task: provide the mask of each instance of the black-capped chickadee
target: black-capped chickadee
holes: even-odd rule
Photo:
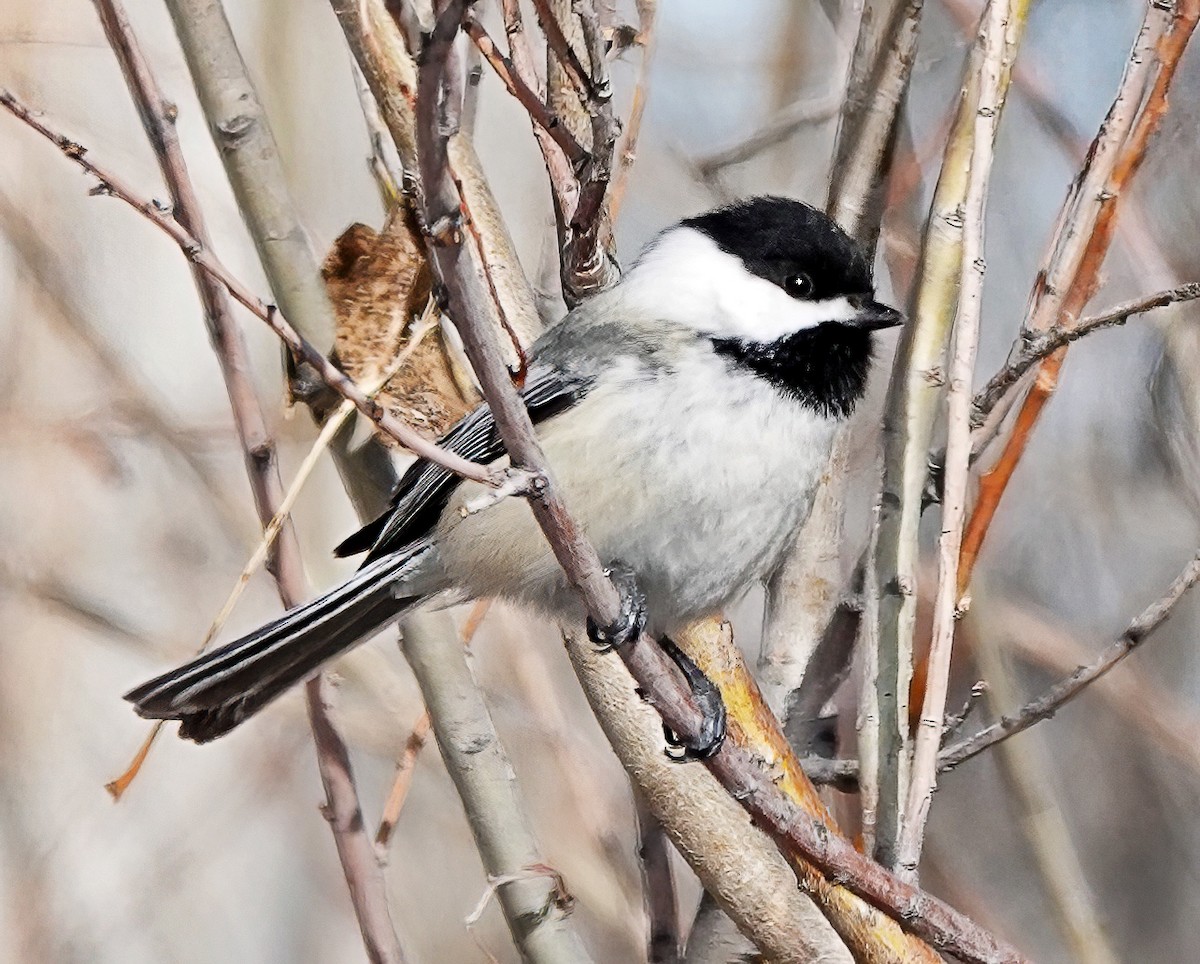
[[[699,618],[719,611],[772,571],[805,520],[837,427],[864,393],[873,349],[871,332],[900,323],[900,313],[874,300],[871,265],[857,245],[823,213],[793,200],[761,196],[684,220],[656,236],[618,284],[575,309],[534,344],[523,395],[558,486],[603,560],[621,561],[644,594],[648,630],[663,637]],[[252,633],[132,690],[126,697],[143,717],[181,720],[180,736],[202,743],[222,735],[326,663],[425,600],[455,601],[496,596],[526,604],[563,621],[579,621],[583,610],[524,501],[510,498],[474,514],[462,510],[485,489],[420,459],[407,470],[387,511],[337,547],[339,556],[367,552],[363,566],[348,581]],[[482,463],[502,462],[506,456],[489,409],[482,404],[442,438],[443,446]]]

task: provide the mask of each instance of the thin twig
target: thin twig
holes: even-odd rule
[[[907,929],[968,961],[1020,961],[1021,955],[939,901],[896,879],[788,800],[752,756],[728,740],[706,765],[734,796],[788,852],[798,854],[885,911]],[[460,244],[431,245],[430,253],[447,293],[448,309],[459,329],[514,466],[546,474],[546,462],[527,413],[505,369],[494,331],[487,326],[484,285],[463,257]],[[454,215],[457,197],[447,171],[445,140],[452,128],[440,114],[438,104],[450,99],[443,96],[444,70],[465,9],[465,0],[451,0],[442,6],[420,66],[417,131],[427,223],[435,224]],[[537,499],[529,500],[532,509],[571,585],[579,591],[589,614],[598,625],[610,625],[619,618],[621,602],[595,551],[567,511],[552,480]],[[670,728],[686,739],[697,735],[702,722],[687,685],[657,643],[643,635],[617,652]]]
[[[404,955],[392,921],[383,876],[370,855],[347,749],[332,720],[328,704],[329,686],[322,675],[307,683],[308,709],[326,801],[326,812],[369,960],[402,964]],[[196,273],[196,283],[213,335],[213,346],[224,375],[261,522],[265,527],[278,510],[283,490],[273,446],[249,376],[251,369],[247,348],[220,288],[208,282],[214,275]],[[202,216],[173,127],[174,108],[168,108],[118,0],[96,0],[107,35],[121,66],[173,197],[180,223],[170,222],[199,249],[207,238]],[[290,527],[284,526],[277,541],[275,576],[281,600],[287,609],[299,605],[309,593],[297,539]],[[55,136],[27,115],[14,110],[22,119],[63,147],[67,139]],[[108,179],[86,164],[82,149],[73,144],[77,161],[108,185]],[[0,97],[0,101],[13,110],[11,98]]]
[[[538,95],[518,74],[513,64],[499,49],[481,24],[473,17],[468,17],[464,24],[465,31],[512,96],[522,105],[535,123],[550,136],[563,151],[576,170],[581,170],[589,159],[588,151],[578,142],[567,128]]]
[[[974,116],[968,187],[963,206],[963,229],[959,307],[953,333],[947,400],[947,453],[943,478],[942,515],[938,547],[939,569],[934,603],[933,628],[922,709],[914,742],[914,753],[905,815],[897,851],[898,872],[911,880],[916,880],[927,820],[936,783],[937,752],[941,745],[956,621],[963,611],[959,597],[958,562],[965,518],[971,448],[970,419],[973,374],[978,343],[985,269],[984,238],[988,191],[996,133],[1011,76],[1004,63],[1015,56],[1017,24],[1011,22],[1015,13],[1013,0],[991,0],[983,17],[979,46],[978,96]]]
[[[223,286],[233,298],[270,327],[296,356],[312,366],[324,383],[350,402],[383,431],[415,454],[462,477],[490,485],[501,481],[487,468],[464,459],[428,440],[367,396],[360,388],[296,331],[275,307],[264,302],[229,272],[210,250],[186,230],[156,202],[141,196],[110,172],[91,161],[86,155],[86,149],[46,126],[10,93],[4,90],[0,95],[0,105],[54,143],[66,156],[101,181],[94,193],[114,196],[124,201],[171,237],[190,261]]]
[[[631,177],[633,166],[637,158],[638,144],[649,94],[649,78],[656,42],[655,26],[658,0],[637,0],[636,4],[639,16],[638,39],[642,52],[624,139],[618,152],[617,168],[608,202],[608,211],[611,222],[616,223]]]
[[[223,605],[210,624],[195,652],[196,657],[204,652],[220,632],[240,599],[252,576],[265,561],[290,516],[290,512],[316,466],[338,432],[355,409],[349,401],[345,401],[323,424],[321,431],[293,476],[287,490],[275,505],[274,513],[263,530],[258,544],[242,569]],[[437,325],[431,303],[423,319],[417,323],[403,349],[383,374],[375,378],[367,390],[373,398],[409,360],[426,334]],[[108,785],[113,796],[118,798],[135,778],[162,729],[162,720],[153,724],[149,736],[139,747],[130,763],[120,776]]]
[[[701,179],[706,180],[717,175],[727,168],[744,162],[782,142],[805,126],[829,119],[836,115],[843,102],[843,92],[839,88],[814,97],[802,97],[790,105],[780,110],[763,126],[744,139],[729,147],[695,159],[694,166]]]
[[[938,773],[949,771],[1003,741],[1055,715],[1061,708],[1110,671],[1132,653],[1167,620],[1174,608],[1200,579],[1200,553],[1196,554],[1164,593],[1133,619],[1121,636],[1093,661],[1075,671],[997,722],[964,739],[945,748],[937,755]],[[814,782],[835,784],[851,791],[857,785],[858,763],[854,760],[821,760],[809,758],[801,762]]]
[[[1164,595],[1149,606],[1133,620],[1121,636],[1093,662],[1080,668],[1013,713],[1002,717],[998,722],[942,751],[938,756],[939,770],[950,770],[1001,741],[1005,740],[1052,716],[1064,705],[1077,696],[1094,681],[1102,677],[1128,656],[1155,630],[1164,622],[1178,602],[1200,578],[1200,554],[1198,554],[1175,580]]]
[[[386,862],[389,843],[411,786],[416,760],[426,742],[432,726],[429,710],[423,710],[407,739],[401,757],[397,764],[395,777],[384,807],[375,837],[376,854],[380,862]]]
[[[710,681],[717,685],[727,709],[730,738],[757,760],[790,802],[818,821],[832,835],[840,832],[829,810],[805,776],[799,762],[733,639],[732,629],[726,621],[710,620],[691,625],[675,639]],[[807,861],[790,854],[802,890],[809,894],[856,960],[868,964],[882,964],[896,954],[909,964],[938,964],[940,957],[929,945],[905,933],[897,923],[835,880],[828,879]]]
[[[387,145],[393,143],[389,132],[384,122],[367,80],[356,61],[351,66],[356,91],[367,129],[370,146],[368,167],[377,185],[385,212],[389,212],[402,202],[404,175],[403,166],[394,162],[395,155],[389,153]]]
[[[1002,398],[1012,390],[1029,370],[1061,348],[1095,331],[1124,324],[1132,317],[1161,307],[1200,298],[1200,282],[1191,282],[1122,303],[1099,314],[1086,317],[1071,325],[1059,324],[1028,339],[1017,355],[998,371],[976,395],[972,407],[972,427],[980,426]]]

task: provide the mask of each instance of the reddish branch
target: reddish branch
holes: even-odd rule
[[[306,693],[319,770],[326,796],[324,811],[331,828],[369,960],[402,963],[404,955],[392,921],[383,877],[364,827],[347,746],[335,726],[328,702],[330,697],[328,681],[319,676],[307,682]],[[261,524],[266,528],[279,510],[284,496],[275,449],[250,377],[252,368],[243,334],[233,318],[226,288],[194,261],[193,274],[214,348],[223,375]],[[165,101],[119,0],[94,0],[108,39],[117,57],[172,197],[176,222],[205,250],[211,244],[177,136],[174,106]],[[279,532],[273,548],[274,565],[270,567],[285,609],[300,605],[309,594],[299,544],[289,520]],[[111,178],[100,178],[111,187]]]
[[[479,24],[469,18],[465,28],[506,87],[530,115],[550,179],[558,233],[561,277],[564,297],[569,308],[617,280],[618,273],[611,254],[611,223],[606,203],[620,125],[614,114],[602,39],[594,6],[586,0],[576,2],[573,14],[580,22],[591,67],[587,69],[547,0],[534,3],[549,48],[567,80],[569,94],[587,116],[591,144],[580,145],[580,130],[572,132],[566,119],[543,98],[518,4],[513,0],[504,0],[502,8],[511,54],[506,58]]]
[[[533,121],[553,139],[576,169],[582,169],[589,159],[589,153],[575,138],[562,122],[544,102],[535,90],[524,81],[510,60],[506,58],[480,23],[473,17],[468,16],[464,23],[465,31],[511,94],[525,109]]]
[[[64,154],[101,182],[92,193],[114,196],[126,202],[171,237],[191,262],[224,287],[232,297],[269,326],[298,359],[311,365],[324,383],[353,404],[385,433],[417,455],[463,477],[488,485],[497,485],[502,480],[486,467],[464,459],[426,439],[371,398],[292,327],[273,305],[268,305],[228,271],[212,252],[155,201],[142,197],[116,176],[90,160],[84,147],[49,128],[9,92],[3,90],[0,94],[0,106],[55,143]]]
[[[1122,86],[1089,151],[1088,158],[1064,206],[1050,266],[1038,275],[1032,303],[1033,328],[1072,327],[1099,285],[1101,269],[1115,230],[1119,200],[1143,161],[1150,142],[1168,108],[1168,95],[1175,71],[1200,18],[1200,0],[1182,0],[1178,5],[1151,3],[1134,46]],[[981,477],[978,500],[967,527],[960,556],[959,591],[964,591],[995,512],[1046,403],[1055,392],[1068,345],[1064,344],[1039,363],[1035,379],[1020,408],[1004,448],[995,466]],[[1144,73],[1148,42],[1153,44],[1152,83]],[[1137,110],[1123,142],[1125,111]],[[1088,234],[1082,252],[1076,252],[1075,239],[1084,232]],[[1104,179],[1097,193],[1090,184],[1098,171]],[[1058,276],[1066,268],[1067,278]]]
[[[1022,961],[1023,956],[941,901],[895,878],[787,799],[750,753],[728,741],[706,766],[785,851],[802,857],[900,922],[906,929],[961,959],[976,962]],[[448,305],[496,419],[498,429],[514,465],[544,476],[548,483],[528,502],[569,582],[578,590],[592,619],[600,626],[617,621],[621,602],[594,549],[567,510],[552,478],[526,410],[510,380],[495,333],[489,328],[485,286],[458,243],[431,244],[429,254],[447,294]],[[466,9],[465,0],[442,3],[419,68],[417,133],[426,223],[437,224],[457,216],[457,195],[447,169],[446,141],[449,134],[439,110],[447,99],[446,63]],[[687,686],[660,647],[645,635],[618,650],[623,661],[669,727],[685,739],[697,737],[702,721]]]

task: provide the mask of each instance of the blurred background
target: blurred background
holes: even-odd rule
[[[298,692],[214,746],[164,739],[119,805],[105,791],[147,732],[120,694],[193,652],[257,541],[258,528],[223,389],[184,260],[164,236],[115,200],[87,196],[90,183],[50,145],[6,115],[0,117],[0,816],[0,959],[26,961],[358,961],[363,949],[319,803],[322,795]],[[1192,924],[1200,915],[1200,722],[1194,598],[1139,653],[1048,723],[946,776],[934,806],[923,883],[1041,960],[1103,959],[1165,962],[1197,959]],[[1062,381],[1000,510],[977,571],[955,671],[956,695],[986,677],[1003,710],[1090,659],[1169,583],[1197,547],[1200,317],[1184,305],[1087,338],[1072,349]],[[729,196],[774,191],[823,205],[852,28],[838,27],[836,2],[660,0],[646,118],[616,241],[624,263],[661,227]],[[597,961],[636,961],[645,954],[630,788],[581,695],[554,629],[494,606],[471,644],[476,672],[525,790],[543,850],[577,896],[576,918]],[[989,266],[978,381],[998,367],[1011,344],[1059,205],[1114,92],[1145,5],[1131,0],[1056,0],[1035,5],[1020,61],[1026,71],[1001,124],[987,237]],[[356,220],[378,228],[384,212],[366,163],[368,140],[342,35],[324,0],[240,0],[225,4],[283,153],[291,188],[319,253]],[[144,192],[164,196],[157,166],[90,2],[9,0],[0,5],[0,81]],[[465,925],[487,887],[456,793],[431,742],[422,752],[385,868],[397,927],[421,961],[516,960],[496,904]],[[1200,63],[1193,49],[1175,82],[1170,113],[1127,202],[1093,309],[1199,277]],[[979,5],[969,0],[928,0],[897,162],[912,175],[890,200],[878,269],[884,294],[902,304]],[[376,821],[421,702],[393,636],[385,635],[338,663],[340,707],[369,824]],[[545,294],[545,313],[559,315],[549,190],[526,116],[485,69],[476,142],[529,276]],[[158,0],[127,0],[130,14],[168,96],[179,105],[179,131],[221,259],[257,292],[268,290],[211,141],[166,13]],[[329,586],[353,566],[329,554],[356,519],[327,461],[305,488],[294,514],[312,585]],[[316,436],[307,414],[285,412],[275,337],[247,317],[245,326],[287,481]],[[755,157],[702,177],[698,162],[738,143],[790,111],[809,118]],[[259,572],[221,635],[228,640],[278,613],[274,586]],[[874,449],[859,450],[845,558],[850,566],[864,543]],[[619,112],[627,114],[642,52],[632,48],[612,65]],[[753,598],[733,615],[740,641],[753,659],[761,615]],[[1079,902],[1094,931],[1082,942],[1063,921],[1062,893]],[[682,917],[690,921],[699,888],[684,883]],[[869,403],[879,411],[887,364]]]

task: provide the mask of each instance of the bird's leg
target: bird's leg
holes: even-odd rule
[[[683,739],[664,724],[664,732],[668,745],[667,756],[678,761],[709,758],[719,750],[726,736],[727,724],[726,708],[719,690],[689,656],[668,637],[662,636],[658,643],[683,674],[702,717],[698,733],[694,739]],[[646,601],[632,568],[616,561],[607,567],[606,572],[620,595],[620,610],[616,619],[606,626],[600,627],[589,617],[587,621],[587,635],[602,653],[635,641],[641,635],[646,623]]]
[[[589,615],[587,622],[587,633],[589,638],[598,648],[600,652],[606,652],[636,640],[642,632],[646,623],[646,599],[637,582],[636,576],[630,567],[617,561],[607,566],[606,573],[617,590],[620,598],[620,610],[616,620],[603,627],[597,626]]]
[[[667,756],[679,762],[708,759],[719,751],[727,735],[727,716],[726,707],[719,689],[686,653],[670,637],[664,636],[659,639],[660,645],[682,673],[688,684],[697,707],[701,714],[701,723],[697,735],[691,740],[683,739],[664,724],[664,734],[668,745]]]

